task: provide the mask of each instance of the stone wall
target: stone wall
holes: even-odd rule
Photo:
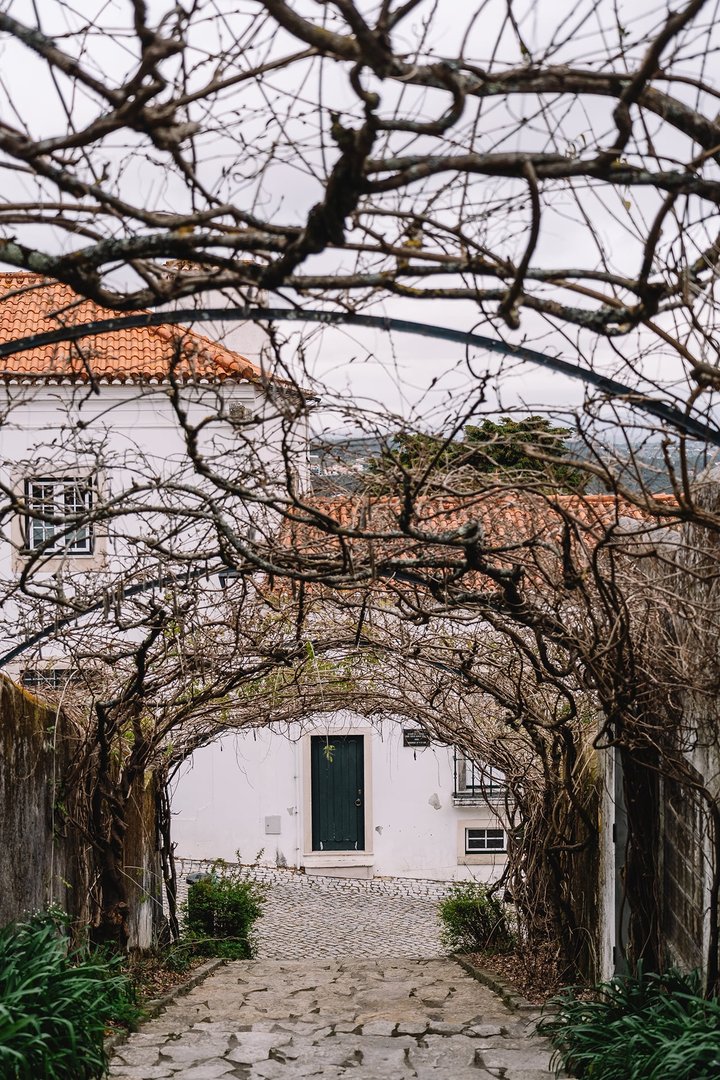
[[[81,734],[64,713],[0,675],[0,883],[0,926],[51,905],[58,905],[83,926],[90,921],[91,852],[81,831],[72,823],[80,818],[68,780],[81,743]],[[151,947],[162,918],[155,818],[156,808],[154,779],[150,775],[132,794],[125,848],[125,872],[130,884],[130,946],[143,949]]]
[[[0,894],[0,925],[55,903],[81,920],[87,917],[88,870],[85,850],[73,831],[66,826],[60,793],[72,761],[74,741],[70,723],[63,713],[45,704],[4,677],[0,677]]]

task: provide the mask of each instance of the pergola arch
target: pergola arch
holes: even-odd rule
[[[334,680],[330,668],[313,679],[311,662],[306,663],[306,678],[284,684],[276,693],[253,697],[244,705],[200,730],[188,732],[167,763],[167,779],[172,780],[187,757],[226,735],[295,724],[307,724],[307,734],[329,717],[348,714],[372,721],[376,719],[418,723],[438,744],[457,747],[471,757],[506,773],[510,822],[507,867],[501,883],[514,899],[529,940],[539,942],[559,935],[566,955],[574,954],[582,967],[591,964],[592,935],[565,901],[565,926],[561,926],[557,890],[570,888],[568,881],[559,887],[557,877],[562,871],[547,854],[569,838],[570,827],[579,851],[592,851],[596,840],[594,810],[597,794],[590,741],[584,745],[588,760],[578,771],[571,795],[568,790],[570,778],[552,770],[564,734],[547,727],[535,728],[529,716],[527,725],[510,723],[503,703],[494,702],[485,688],[474,687],[462,672],[403,655],[401,646],[393,657],[383,650],[376,662],[368,663],[367,649],[347,650],[342,656],[342,678]],[[347,679],[347,661],[356,665],[354,679]],[[575,814],[580,805],[585,818]]]

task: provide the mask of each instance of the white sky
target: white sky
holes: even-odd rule
[[[342,420],[327,407],[335,396],[341,406],[351,399],[370,412],[389,412],[419,423],[439,425],[445,416],[478,407],[483,394],[485,411],[509,409],[572,411],[584,401],[583,385],[528,364],[501,364],[496,357],[466,356],[459,346],[403,335],[388,335],[346,327],[304,332],[306,371],[327,403],[317,422],[333,426]],[[210,187],[249,209],[271,209],[275,221],[301,222],[321,190],[314,176],[322,157],[331,162],[335,149],[327,137],[328,108],[357,110],[345,70],[325,71],[321,85],[314,67],[297,86],[297,69],[268,78],[265,97],[255,88],[228,92],[214,116],[195,116],[211,134],[198,139],[200,174]],[[634,54],[641,55],[666,8],[656,0],[517,0],[513,8],[524,43],[533,59],[545,55],[554,63],[592,64],[601,50],[618,66],[620,43],[634,42]],[[586,223],[590,219],[611,267],[637,270],[644,236],[660,201],[655,194],[616,191],[603,203],[589,190],[580,206],[559,188],[545,212],[536,262],[546,267],[593,264]],[[397,37],[409,51],[422,35],[423,17],[434,15],[429,51],[454,56],[464,36],[466,58],[481,66],[496,58],[511,65],[525,62],[518,41],[506,19],[506,0],[426,0]],[[92,94],[74,93],[50,79],[46,66],[12,41],[0,45],[0,118],[42,137],[66,130],[68,107],[76,123],[85,123],[99,111]],[[489,323],[470,302],[386,300],[369,309],[374,313],[429,322],[529,344],[575,361],[578,347],[609,375],[631,377],[609,343],[569,329],[567,335],[532,313],[524,313],[517,333]],[[66,35],[96,17],[102,33],[89,30],[84,40],[85,62],[120,79],[133,62],[130,0],[37,0],[0,0],[0,8],[29,23],[39,14],[40,27],[64,44]],[[533,114],[534,100],[518,98],[486,107],[475,130],[459,125],[475,147],[493,148],[499,130],[511,114],[525,118],[509,148],[548,148],[571,154],[604,142],[613,130],[610,99],[576,105],[562,120],[562,127],[550,135]],[[110,137],[97,154],[124,198],[175,212],[188,205],[186,189],[157,153],[139,153],[139,136]],[[191,40],[196,81],[207,77],[221,47],[236,37],[242,49],[246,16],[262,7],[252,0],[204,0]],[[287,156],[264,175],[261,191],[253,177],[254,148],[264,144],[270,105],[288,111],[300,152]],[[667,393],[681,376],[681,367],[668,353],[647,355],[646,339],[632,337],[616,342],[628,360],[641,359],[642,376],[660,378]],[[688,35],[677,69],[713,76],[702,68],[708,33],[703,26],[699,35]],[[3,171],[3,200],[37,197],[36,181],[19,173]],[[22,240],[52,250],[74,243],[48,227],[21,228]],[[675,134],[666,145],[655,130],[656,148],[667,156],[686,160],[693,154],[690,142]],[[404,88],[404,100],[433,116],[437,112],[437,98]],[[270,47],[263,31],[247,47],[248,55],[269,55],[268,48],[298,47],[282,37]],[[523,191],[520,182],[498,181],[485,185],[495,200]],[[153,0],[149,9],[158,19],[173,9],[170,0]],[[488,234],[497,241],[507,224],[497,209]],[[390,107],[399,91],[369,79]],[[328,6],[301,0],[292,6],[316,16]],[[509,229],[507,239],[516,258],[525,238]],[[324,145],[302,157],[303,140],[316,145],[320,128]],[[334,254],[315,261],[324,268],[343,262]],[[704,22],[715,21],[716,1],[705,8]],[[283,330],[296,345],[299,335],[285,326]],[[240,131],[246,143],[242,154],[235,137]],[[244,350],[236,327],[232,343]],[[691,93],[674,83],[672,93]],[[318,99],[327,109],[319,115]]]

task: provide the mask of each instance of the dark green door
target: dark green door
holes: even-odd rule
[[[312,843],[313,851],[345,851],[364,850],[364,764],[362,735],[342,736],[311,736]]]

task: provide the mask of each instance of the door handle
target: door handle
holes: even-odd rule
[[[356,808],[357,807],[361,807],[362,805],[362,800],[361,798],[357,798],[355,801]]]

